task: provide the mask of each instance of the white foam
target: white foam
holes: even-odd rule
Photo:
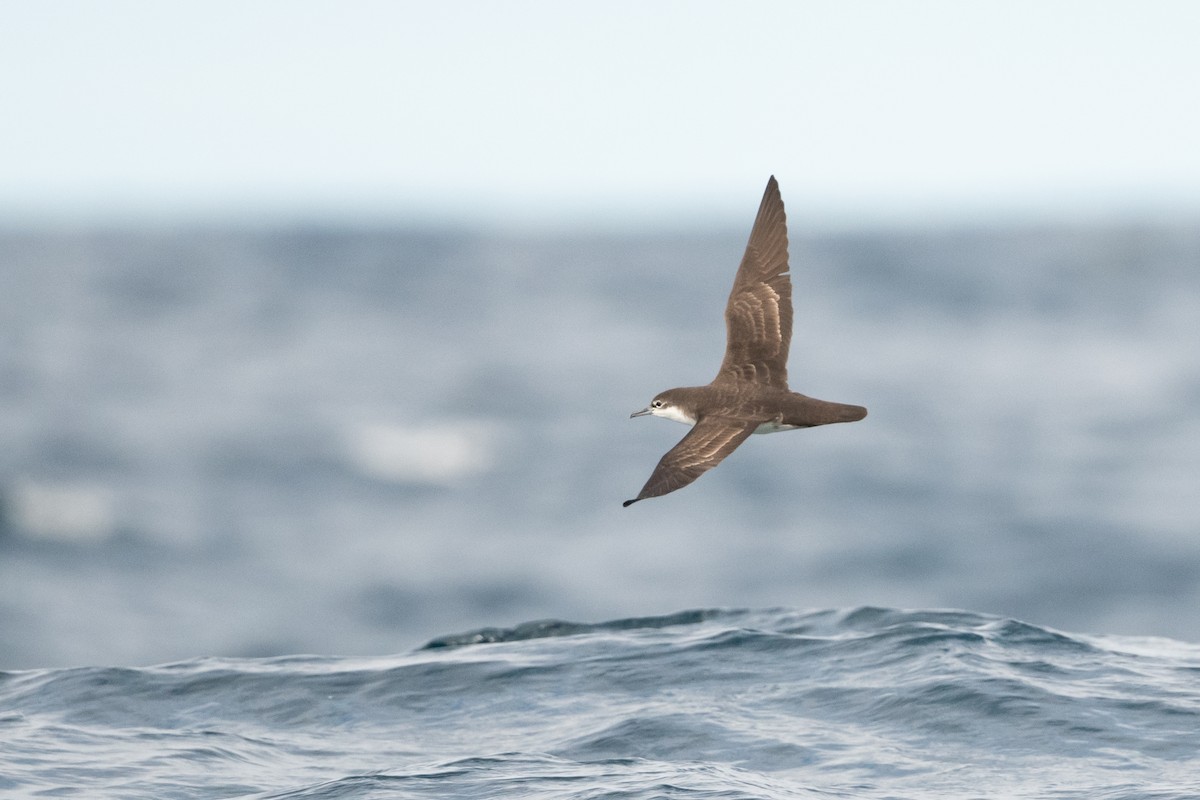
[[[457,420],[426,423],[420,425],[375,422],[358,425],[348,431],[345,442],[347,453],[353,465],[363,474],[378,480],[395,483],[451,484],[462,478],[488,471],[495,462],[500,430],[496,424],[481,420]]]
[[[102,485],[83,483],[60,483],[20,481],[13,488],[11,495],[11,519],[16,529],[25,535],[37,538],[76,541],[98,541],[108,538],[114,532],[116,517],[113,492]]]

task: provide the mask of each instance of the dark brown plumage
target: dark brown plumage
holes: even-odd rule
[[[662,458],[636,499],[625,501],[624,506],[682,488],[716,465],[751,435],[863,419],[868,411],[863,407],[820,400],[789,391],[786,368],[792,329],[792,306],[785,211],[777,183],[773,175],[769,180],[725,309],[727,333],[726,352],[718,374],[708,386],[676,388],[658,394],[647,408],[630,416],[655,415],[695,425],[689,433]]]

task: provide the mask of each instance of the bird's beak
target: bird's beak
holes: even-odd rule
[[[650,414],[651,412],[650,408],[648,407],[641,410],[634,412],[630,415],[630,418],[638,417]]]

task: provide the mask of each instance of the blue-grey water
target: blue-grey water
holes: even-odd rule
[[[117,798],[659,798],[1193,798],[1200,794],[1200,647],[1163,639],[1073,636],[1006,619],[952,611],[905,612],[866,607],[844,612],[698,611],[590,625],[544,622],[444,637],[406,655],[365,658],[298,656],[257,659],[206,658],[149,668],[89,667],[12,673],[0,678],[0,788],[6,796]]]
[[[1179,798],[1200,796],[1200,643],[1200,224],[1173,222],[807,235],[792,219],[796,319],[790,373],[795,390],[871,408],[864,422],[754,438],[690,488],[624,509],[683,426],[627,416],[664,388],[709,381],[723,351],[722,309],[747,231],[530,235],[331,228],[0,231],[0,698],[0,794],[17,797],[1024,797]]]

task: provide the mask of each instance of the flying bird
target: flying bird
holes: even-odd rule
[[[693,429],[663,456],[637,497],[623,502],[626,507],[643,499],[660,496],[687,486],[730,454],[753,433],[769,433],[834,423],[858,421],[867,415],[866,407],[825,401],[789,391],[786,366],[792,330],[792,289],[789,271],[786,217],[777,181],[770,177],[725,309],[727,344],[723,362],[716,377],[706,386],[673,388],[656,395],[647,407],[632,414],[630,418],[651,415],[689,424]]]

